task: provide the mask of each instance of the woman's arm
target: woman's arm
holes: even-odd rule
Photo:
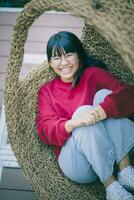
[[[83,113],[79,118],[75,119],[71,119],[69,120],[65,118],[59,118],[53,108],[51,101],[51,99],[47,90],[45,87],[42,87],[38,92],[37,112],[38,112],[36,120],[36,126],[38,135],[41,140],[42,141],[46,144],[54,145],[59,146],[63,146],[66,141],[69,137],[74,128],[84,125],[89,125],[93,124],[97,121],[105,118],[106,116],[103,110],[104,109],[99,108],[99,105],[95,113],[87,112]]]
[[[47,144],[59,146],[63,146],[66,141],[69,137],[70,136],[68,132],[66,131],[65,126],[65,122],[68,120],[65,118],[59,118],[56,114],[51,103],[51,99],[46,88],[44,87],[42,87],[38,92],[37,113],[38,111],[36,122],[37,133],[39,137],[41,140],[42,141]]]
[[[74,128],[79,127],[85,125],[90,125],[94,124],[99,121],[102,120],[106,119],[106,114],[104,110],[102,109],[100,105],[97,105],[95,109],[87,111],[83,111],[81,115],[82,116],[80,116],[77,118],[66,121],[65,126],[66,131],[69,133],[71,133],[72,132]]]
[[[103,69],[96,67],[95,66],[94,75],[94,79],[96,82],[98,86],[98,89],[108,89],[112,90],[112,93],[108,95],[100,105],[105,112],[108,118],[109,117],[127,117],[134,116],[134,86],[131,86],[122,82],[119,80],[109,72],[108,72]]]

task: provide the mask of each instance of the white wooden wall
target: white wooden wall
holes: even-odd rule
[[[81,18],[77,18],[69,15],[70,14],[51,11],[52,12],[47,12],[40,16],[34,23],[31,27],[29,31],[29,35],[27,41],[25,45],[25,58],[23,62],[22,75],[27,73],[35,67],[38,65],[35,63],[40,63],[44,59],[45,59],[46,48],[46,44],[50,36],[59,31],[64,30],[70,31],[74,33],[79,37],[81,36],[82,30],[84,23]],[[0,112],[1,110],[3,99],[4,85],[6,66],[7,62],[9,53],[11,39],[12,29],[15,24],[16,18],[19,13],[20,9],[16,10],[8,9],[8,12],[1,9],[0,10]]]

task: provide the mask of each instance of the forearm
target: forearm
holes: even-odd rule
[[[80,119],[81,118],[76,118],[78,119],[71,119],[67,121],[66,120],[65,127],[66,131],[70,134],[73,130],[75,128],[79,127],[83,125],[88,125],[85,121]]]
[[[69,133],[71,133],[75,127],[75,122],[72,118],[71,120],[66,121],[65,126],[66,131]]]
[[[89,114],[88,115],[87,114],[87,112],[82,114],[84,114],[84,116],[82,116],[76,119],[71,119],[67,121],[66,120],[65,127],[66,131],[70,134],[73,130],[74,128],[79,127],[83,125],[91,125],[95,123],[104,119],[106,119],[106,114],[103,108],[100,105],[96,106],[93,110],[89,110]],[[86,114],[88,116],[85,118],[85,116]],[[93,119],[95,120],[90,120]]]

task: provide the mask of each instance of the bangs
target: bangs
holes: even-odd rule
[[[76,52],[76,50],[72,42],[73,41],[71,41],[66,38],[62,39],[61,37],[61,40],[54,41],[56,42],[54,43],[52,48],[51,57],[57,56],[61,56],[62,54],[66,54],[72,52]]]

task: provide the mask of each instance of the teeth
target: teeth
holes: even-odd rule
[[[70,73],[71,72],[71,68],[65,68],[61,70],[63,73]]]

